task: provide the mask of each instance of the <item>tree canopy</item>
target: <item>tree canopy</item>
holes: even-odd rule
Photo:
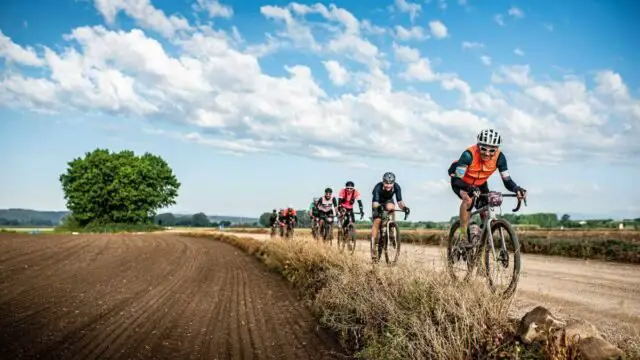
[[[157,210],[174,204],[180,185],[172,170],[161,157],[147,153],[137,157],[132,150],[124,150],[116,153],[105,149],[96,149],[91,152],[87,152],[83,158],[76,158],[69,162],[65,173],[61,174],[59,179],[62,185],[67,208],[72,212],[74,220],[80,225],[117,223],[128,224],[152,223]]]

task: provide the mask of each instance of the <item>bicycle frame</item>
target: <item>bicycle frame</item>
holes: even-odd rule
[[[391,213],[396,212],[404,212],[404,220],[406,220],[408,216],[408,215],[403,209],[395,208],[393,210],[389,211],[385,209],[383,211],[383,215],[385,212],[389,214],[387,217],[387,221],[383,223],[381,220],[380,229],[381,231],[383,226],[384,226],[387,235],[388,237],[388,233],[390,224],[395,224],[396,222],[392,217]]]
[[[496,255],[493,236],[491,229],[491,222],[496,219],[494,207],[501,207],[503,197],[517,197],[517,194],[503,193],[495,191],[491,191],[488,193],[481,193],[474,196],[471,206],[466,210],[471,211],[475,205],[478,198],[485,197],[489,199],[486,205],[470,213],[470,218],[476,214],[482,215],[486,210],[487,214],[482,224],[483,226],[482,231],[480,234],[480,243],[484,238],[484,243],[489,242],[492,256],[495,261]],[[503,230],[501,227],[500,232],[501,243],[502,249],[506,249],[506,246],[503,234]],[[520,208],[523,199],[518,198],[517,207],[511,210],[516,213]],[[527,205],[526,198],[524,200],[525,207]],[[486,231],[489,233],[485,236]],[[479,244],[472,244],[475,246]]]

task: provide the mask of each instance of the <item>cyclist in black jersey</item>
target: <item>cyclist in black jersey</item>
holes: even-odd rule
[[[374,243],[376,243],[378,236],[378,229],[380,225],[382,212],[384,208],[389,211],[395,210],[395,203],[393,199],[394,194],[399,206],[408,216],[410,209],[405,204],[402,198],[401,186],[396,181],[395,175],[391,172],[386,172],[383,176],[382,181],[376,184],[372,192],[372,214],[373,222],[371,234],[371,238]],[[391,217],[395,222],[395,212],[391,212]],[[378,243],[378,250],[380,251],[383,243]]]

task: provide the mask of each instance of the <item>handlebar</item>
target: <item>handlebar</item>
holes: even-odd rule
[[[481,197],[488,197],[491,193],[498,194],[502,197],[517,197],[517,194],[509,193],[494,192],[491,192],[487,193],[477,193],[473,195],[475,195],[473,198],[471,206],[467,209],[467,211],[471,211],[475,205],[478,198]],[[519,211],[519,210],[524,199],[524,202],[525,206],[527,206],[527,202],[526,198],[523,199],[519,198],[517,200],[517,206],[511,211],[515,212]]]
[[[393,210],[389,211],[385,209],[383,209],[383,211],[392,212],[396,211],[399,212],[403,212],[405,213],[404,218],[404,220],[406,220],[408,216],[407,212],[403,209],[395,208]]]

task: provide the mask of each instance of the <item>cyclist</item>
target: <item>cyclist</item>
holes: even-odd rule
[[[475,193],[489,193],[487,179],[498,169],[504,185],[508,190],[517,194],[518,199],[526,198],[526,190],[515,183],[510,176],[505,155],[499,148],[501,144],[501,136],[495,129],[482,129],[477,136],[477,143],[469,147],[461,154],[460,158],[452,163],[448,170],[451,181],[452,190],[462,201],[459,211],[460,221],[460,233],[463,238],[467,237],[467,229],[470,218],[470,211],[466,210],[471,206]],[[486,205],[486,198],[480,198],[476,203],[476,210]],[[484,222],[486,214],[484,212],[480,214]]]
[[[316,207],[318,210],[319,228],[322,229],[325,221],[332,221],[336,214],[337,202],[336,198],[332,194],[332,188],[326,188],[324,196],[318,199],[316,203]]]
[[[395,203],[392,197],[395,195],[398,205],[408,215],[411,210],[407,207],[402,199],[401,187],[396,181],[395,175],[391,172],[386,172],[383,176],[382,181],[377,183],[373,189],[372,194],[372,215],[373,221],[371,237],[373,243],[377,243],[378,233],[378,229],[380,225],[383,208],[389,211],[393,211],[391,214],[393,221],[395,221]],[[380,254],[382,250],[382,241],[378,245],[378,253]],[[375,256],[373,256],[373,261],[377,260]]]
[[[310,219],[310,225],[312,230],[312,234],[315,238],[315,226],[318,216],[318,210],[316,206],[316,202],[317,202],[319,198],[315,196],[309,206],[309,210],[308,211]]]
[[[269,221],[270,227],[274,227],[275,223],[278,221],[278,217],[279,217],[276,209],[273,209],[273,211],[270,215]]]
[[[340,215],[339,217],[342,228],[347,227],[349,216],[351,221],[355,223],[355,215],[353,211],[353,206],[355,201],[357,200],[359,206],[360,214],[360,219],[362,219],[364,215],[363,212],[363,206],[359,191],[354,187],[353,181],[347,181],[344,188],[339,191],[338,200],[338,208]]]
[[[297,216],[297,212],[290,203],[289,205],[285,211],[285,221],[291,223],[292,227],[294,227],[298,220]]]
[[[284,235],[285,217],[285,210],[284,208],[280,208],[278,216],[279,228],[280,236],[283,237]]]

